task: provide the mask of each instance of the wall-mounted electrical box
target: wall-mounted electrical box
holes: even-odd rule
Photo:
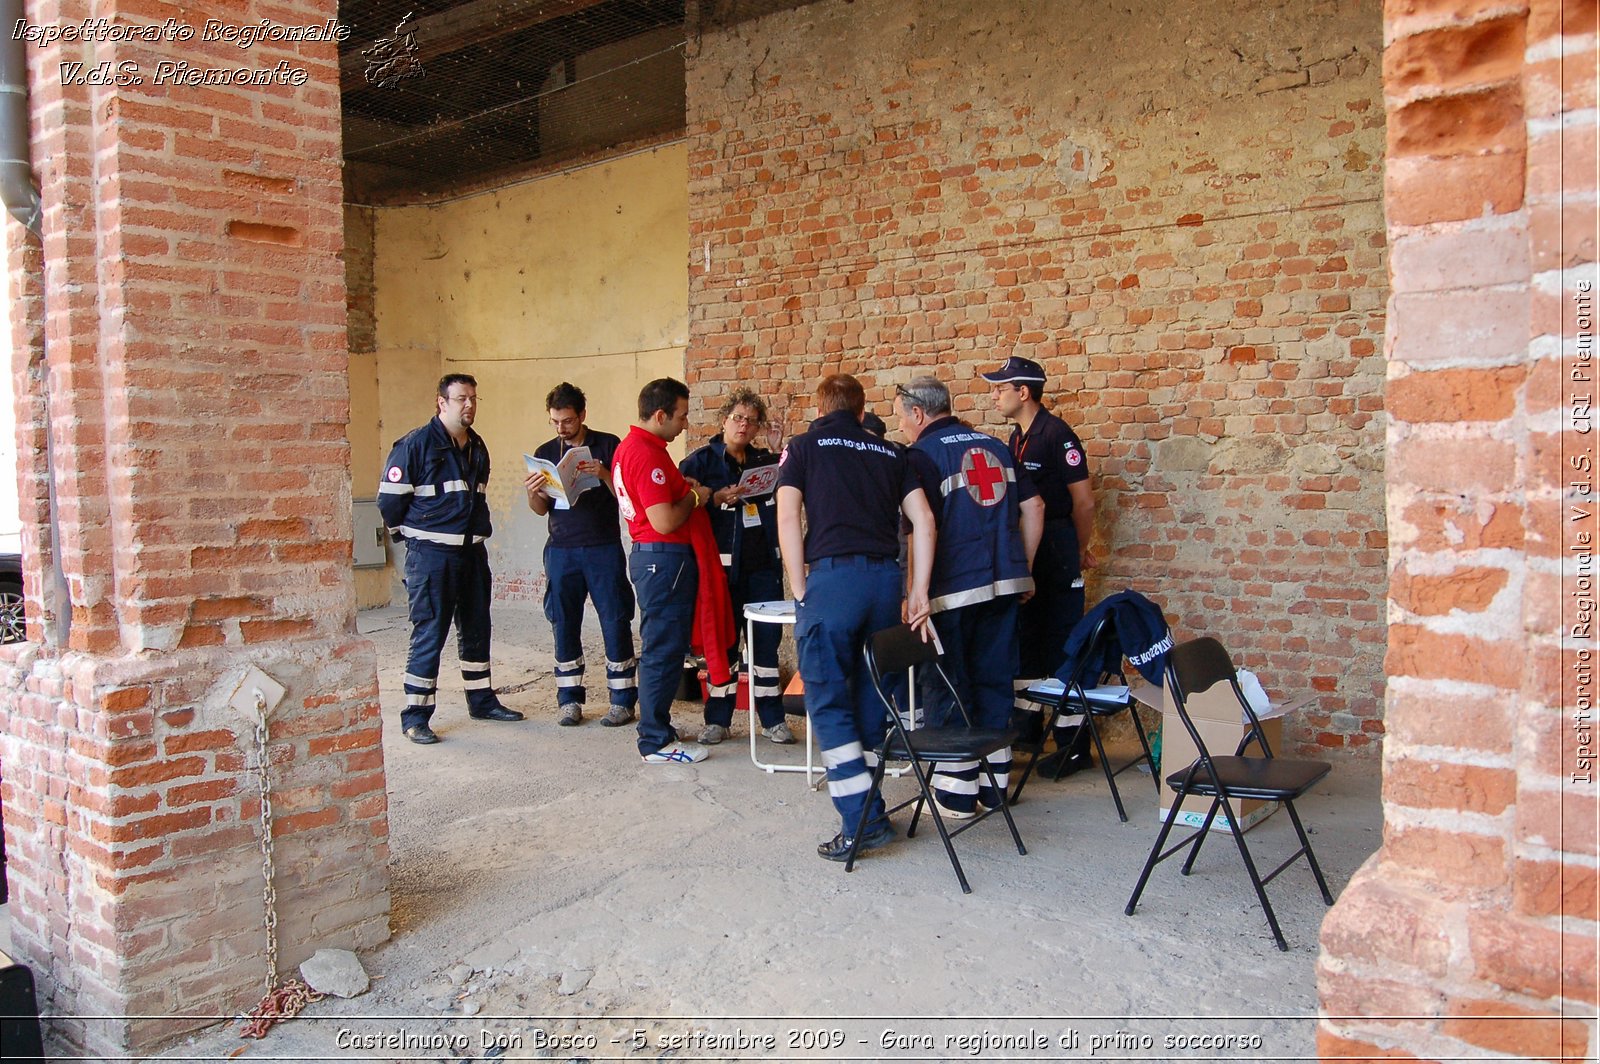
[[[353,568],[382,568],[387,563],[386,532],[376,499],[358,499],[353,501]]]

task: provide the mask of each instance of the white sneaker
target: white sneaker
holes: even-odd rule
[[[709,752],[705,747],[697,744],[687,744],[675,741],[653,753],[642,755],[642,760],[648,764],[696,763],[707,759]]]
[[[953,809],[936,800],[938,812],[945,820],[962,821],[974,819],[977,814],[976,810],[959,810]]]
[[[708,724],[703,729],[698,738],[699,743],[706,746],[720,744],[729,736],[729,729],[725,726],[713,724]]]

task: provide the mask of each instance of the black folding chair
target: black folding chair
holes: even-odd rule
[[[1035,687],[1024,690],[1024,697],[1051,709],[1039,743],[1026,745],[1033,755],[1020,777],[1011,796],[1011,803],[1018,803],[1026,783],[1043,759],[1044,742],[1054,731],[1057,722],[1064,713],[1081,715],[1080,729],[1087,727],[1121,821],[1129,820],[1116,783],[1116,776],[1142,763],[1149,764],[1158,794],[1160,789],[1153,753],[1131,696],[1115,702],[1090,699],[1082,682],[1086,674],[1101,684],[1113,675],[1124,686],[1127,678],[1121,671],[1093,673],[1107,655],[1108,643],[1115,637],[1107,615],[1093,622],[1094,628],[1068,673],[1074,680],[1061,690]],[[1114,769],[1106,752],[1097,720],[1109,720],[1123,713],[1127,713],[1143,752]],[[1053,778],[1061,778],[1059,770]]]
[[[919,794],[889,809],[891,814],[910,805],[916,805],[906,837],[914,837],[922,810],[927,807],[964,894],[972,891],[952,844],[953,838],[998,812],[1004,817],[1020,856],[1027,853],[993,771],[984,759],[1014,742],[1017,733],[1011,729],[976,728],[940,661],[940,651],[935,641],[925,642],[906,624],[869,635],[864,646],[865,659],[874,686],[885,708],[888,729],[878,754],[871,785],[845,866],[851,872],[869,812],[880,793],[888,760],[907,760],[918,783]],[[934,764],[978,761],[994,793],[1002,797],[996,808],[981,809],[974,818],[953,829],[947,827],[932,794],[929,767]],[[891,692],[910,689],[906,684],[890,685],[889,677],[899,677],[915,666],[927,666],[927,675],[941,679],[966,726],[907,729]]]
[[[1186,846],[1191,847],[1181,872],[1188,876],[1219,809],[1223,812],[1279,949],[1288,949],[1264,887],[1304,854],[1326,904],[1334,902],[1293,802],[1329,773],[1331,765],[1323,761],[1283,759],[1273,755],[1257,715],[1243,694],[1229,655],[1217,640],[1207,637],[1183,643],[1171,650],[1168,662],[1168,687],[1177,713],[1199,752],[1197,760],[1166,778],[1175,796],[1124,912],[1131,917],[1154,866]],[[1300,848],[1264,877],[1259,874],[1244,837],[1234,800],[1281,801],[1298,835]],[[1232,756],[1212,756],[1188,712],[1184,699],[1227,680],[1251,725]],[[1192,836],[1162,850],[1185,799],[1192,794],[1213,798],[1203,824]],[[1261,756],[1243,756],[1252,743],[1260,746]]]

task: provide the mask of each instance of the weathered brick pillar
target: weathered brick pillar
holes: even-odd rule
[[[1594,319],[1596,268],[1596,3],[1576,0],[1504,4],[1392,0],[1386,8],[1387,200],[1393,286],[1389,317],[1388,486],[1391,574],[1383,847],[1354,878],[1325,923],[1322,938],[1320,1052],[1341,1058],[1458,1058],[1488,1052],[1539,1059],[1595,1059],[1597,809],[1593,754],[1595,520]]]
[[[142,1051],[168,1036],[250,1006],[262,995],[267,960],[253,720],[226,704],[247,667],[257,666],[288,689],[271,720],[280,970],[288,973],[317,946],[367,947],[388,937],[387,820],[373,651],[354,629],[337,53],[335,42],[205,42],[204,24],[310,26],[338,17],[335,0],[189,3],[37,1],[27,5],[31,27],[174,26],[151,41],[96,39],[29,45],[33,156],[45,203],[41,286],[14,222],[8,223],[13,294],[44,320],[22,320],[14,337],[30,606],[49,610],[46,478],[54,481],[61,562],[70,592],[70,637],[31,625],[32,643],[0,653],[0,737],[14,950],[39,976],[54,1050],[100,1056]],[[191,85],[162,62],[233,71],[281,71],[270,84]],[[125,84],[77,84],[73,71],[120,72]]]

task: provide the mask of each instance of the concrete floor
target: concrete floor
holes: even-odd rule
[[[494,672],[505,702],[531,718],[516,725],[469,720],[448,651],[434,725],[446,741],[428,749],[406,742],[397,728],[407,623],[398,606],[362,613],[359,627],[378,643],[391,811],[394,938],[361,958],[375,981],[365,996],[320,1001],[258,1042],[241,1042],[229,1023],[175,1045],[162,1060],[715,1059],[1285,1059],[1314,1053],[1316,941],[1324,906],[1302,864],[1269,887],[1291,950],[1276,950],[1229,838],[1215,837],[1187,880],[1172,861],[1157,869],[1134,918],[1121,911],[1156,829],[1156,795],[1148,774],[1120,777],[1133,818],[1121,824],[1099,773],[1031,783],[1015,815],[1030,854],[1018,857],[998,819],[957,841],[974,893],[962,895],[931,826],[865,859],[851,875],[813,853],[837,828],[828,798],[793,775],[767,775],[749,763],[741,714],[732,740],[700,766],[643,766],[630,728],[556,727],[548,627],[536,607],[497,605]],[[1335,893],[1381,841],[1377,777],[1340,767],[1301,808]],[[1267,867],[1293,848],[1290,823],[1280,812],[1249,834]],[[693,706],[680,702],[677,724],[691,738],[699,729]],[[761,743],[763,756],[799,761],[803,749]],[[592,676],[602,660],[596,636],[587,656]]]

